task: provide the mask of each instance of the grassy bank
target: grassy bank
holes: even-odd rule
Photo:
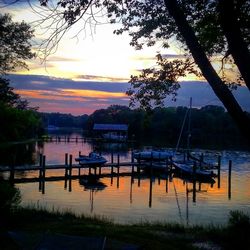
[[[122,243],[134,244],[142,249],[237,249],[244,249],[240,246],[243,246],[250,243],[248,238],[250,230],[250,224],[249,217],[239,212],[233,212],[230,217],[229,224],[223,227],[217,227],[213,226],[201,227],[193,226],[188,227],[177,224],[165,224],[157,223],[151,224],[145,223],[130,225],[124,225],[116,224],[104,218],[95,217],[77,216],[68,212],[49,212],[43,209],[38,210],[31,208],[19,208],[10,213],[4,220],[4,224],[2,228],[1,237],[1,241],[5,245],[0,249],[18,249],[15,242],[7,236],[6,232],[11,231],[28,232],[30,241],[34,240],[36,235],[45,233],[69,235],[89,237],[107,237],[106,249],[121,249]],[[27,242],[28,246],[32,242]]]

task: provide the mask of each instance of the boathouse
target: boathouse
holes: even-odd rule
[[[93,129],[94,132],[99,135],[103,138],[110,141],[126,141],[128,136],[128,125],[126,124],[96,124],[98,123],[94,124]]]

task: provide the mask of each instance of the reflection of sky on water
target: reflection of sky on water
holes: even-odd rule
[[[240,210],[250,213],[250,153],[246,152],[230,151],[201,151],[209,161],[216,161],[218,153],[222,155],[222,162],[220,188],[218,188],[218,180],[212,185],[208,183],[196,184],[196,202],[193,202],[193,183],[188,183],[183,180],[176,177],[172,179],[160,178],[156,177],[152,179],[152,195],[150,198],[150,179],[142,176],[140,180],[135,176],[132,183],[131,176],[116,178],[106,177],[99,180],[107,186],[101,190],[96,190],[92,191],[85,188],[79,182],[79,180],[72,180],[71,185],[71,192],[69,192],[69,181],[65,187],[65,181],[49,182],[45,182],[45,194],[39,191],[39,184],[35,183],[17,184],[21,191],[24,205],[31,204],[49,208],[70,210],[78,214],[85,213],[83,214],[107,216],[120,223],[147,221],[174,221],[192,224],[197,223],[201,224],[206,223],[225,223],[230,210]],[[80,151],[84,154],[88,154],[94,147],[88,143],[62,143],[45,143],[43,153],[46,155],[47,163],[64,163],[64,153],[73,154],[73,159]],[[231,199],[228,198],[228,163],[229,159],[233,160],[231,187]],[[46,171],[46,176],[64,176],[64,171],[62,170]],[[130,153],[123,151],[120,161],[130,161]],[[37,176],[37,172],[29,172],[25,177]],[[110,154],[105,150],[104,154],[110,161]],[[110,172],[110,169],[103,169],[102,172]],[[73,174],[77,174],[78,170],[73,170]],[[123,172],[130,169],[127,168],[119,172]],[[89,172],[82,170],[81,174]],[[118,160],[116,155],[114,161]]]

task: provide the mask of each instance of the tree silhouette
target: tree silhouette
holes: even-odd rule
[[[237,85],[240,80],[250,89],[249,64],[250,59],[249,48],[250,34],[249,30],[250,22],[249,14],[250,2],[246,0],[203,0],[199,1],[193,0],[148,0],[142,1],[138,0],[134,1],[130,0],[125,1],[119,0],[59,0],[50,15],[53,24],[57,27],[45,44],[46,51],[50,52],[52,48],[56,47],[58,41],[69,28],[81,19],[96,21],[98,14],[102,13],[108,17],[111,23],[121,22],[124,26],[114,32],[119,35],[127,30],[132,38],[130,44],[138,49],[142,49],[143,45],[152,46],[158,41],[163,41],[163,47],[169,47],[168,41],[173,38],[181,44],[186,53],[200,69],[200,72],[208,82],[217,96],[224,105],[242,133],[250,143],[250,133],[249,129],[250,123],[249,118],[242,109],[230,90],[229,86],[235,86],[235,82],[226,81],[224,66],[229,62],[239,68]],[[142,106],[147,106],[154,97],[157,105],[162,103],[160,99],[171,92],[175,95],[176,88],[169,87],[176,84],[167,72],[159,77],[157,68],[153,73],[141,75],[139,78],[133,76],[131,80],[132,88],[128,93],[133,98],[141,101]],[[212,64],[211,59],[215,55],[220,57],[222,75],[216,71]],[[50,8],[54,5],[48,0],[40,0],[41,5]],[[166,60],[165,65],[161,70],[168,67],[173,62]],[[144,87],[149,81],[152,81],[151,92],[149,95],[150,87],[149,83],[145,89]],[[185,72],[177,72],[176,79]],[[143,96],[145,93],[145,98],[140,99],[136,93]],[[159,95],[158,87],[164,93]],[[185,65],[186,61],[178,60]],[[157,85],[163,85],[162,88]],[[137,88],[139,91],[133,90]]]

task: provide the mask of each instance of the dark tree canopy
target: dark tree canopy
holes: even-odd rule
[[[124,32],[128,32],[131,37],[131,45],[138,49],[142,49],[143,45],[152,46],[157,42],[162,42],[164,48],[169,46],[169,39],[178,41],[178,45],[185,50],[188,55],[190,48],[186,40],[171,13],[168,4],[170,2],[176,2],[178,7],[183,13],[186,19],[202,48],[208,57],[216,56],[216,60],[221,62],[221,72],[220,76],[223,82],[227,82],[229,86],[237,86],[238,83],[245,83],[250,89],[250,76],[247,70],[243,68],[246,63],[241,66],[237,63],[241,73],[234,79],[227,79],[225,72],[227,71],[224,66],[230,64],[232,65],[236,59],[235,54],[228,40],[228,33],[223,23],[228,23],[229,20],[233,20],[230,25],[235,27],[234,34],[238,28],[237,39],[241,39],[241,45],[244,44],[248,52],[242,53],[246,57],[245,61],[250,60],[249,48],[250,44],[250,18],[249,14],[250,8],[250,2],[246,0],[202,0],[198,1],[194,0],[181,0],[169,1],[157,0],[135,1],[130,0],[126,1],[118,0],[93,0],[79,1],[63,0],[56,3],[62,10],[57,14],[61,17],[58,20],[64,19],[67,24],[64,29],[58,29],[48,40],[47,49],[56,45],[55,39],[62,36],[58,33],[62,33],[85,15],[89,15],[88,20],[93,13],[92,19],[95,23],[95,18],[94,14],[99,12],[94,10],[99,9],[101,13],[106,14],[112,24],[116,22],[122,23],[122,27],[114,32],[119,35]],[[50,6],[50,0],[40,0],[42,6]],[[230,12],[231,16],[221,14]],[[55,18],[53,18],[52,22],[55,22]],[[227,11],[231,7],[231,10]]]
[[[19,67],[27,67],[25,61],[27,59],[31,59],[34,55],[31,51],[31,46],[30,39],[33,35],[33,31],[31,30],[30,26],[24,23],[17,23],[13,22],[10,15],[6,14],[4,15],[0,14],[0,120],[4,122],[0,122],[0,141],[2,142],[23,140],[28,138],[35,137],[41,130],[41,123],[37,112],[33,112],[38,108],[30,108],[27,100],[22,100],[19,95],[15,93],[13,88],[8,84],[10,84],[9,80],[4,78],[3,76]]]
[[[86,14],[90,15],[91,19],[91,13],[98,13],[97,9],[101,13],[106,14],[111,23],[122,22],[122,28],[115,31],[118,35],[126,31],[131,37],[131,45],[140,50],[144,45],[151,46],[160,40],[163,44],[163,47],[169,47],[169,41],[175,39],[178,43],[194,61],[202,74],[211,86],[216,95],[222,102],[242,132],[250,140],[250,133],[248,128],[250,124],[249,119],[243,111],[226,83],[230,86],[234,85],[231,80],[226,78],[223,72],[224,67],[228,62],[232,65],[236,65],[238,70],[238,79],[236,84],[242,81],[250,90],[250,73],[249,69],[250,61],[249,43],[250,39],[250,1],[246,0],[202,0],[198,1],[194,0],[130,0],[59,0],[56,7],[60,9],[59,15],[66,23],[65,29],[57,29],[56,33],[48,40],[47,49],[50,45],[55,46],[53,39],[58,39],[60,33],[62,33]],[[144,74],[150,71],[148,68],[140,77],[131,77],[132,88],[128,93],[132,95],[132,100],[139,100],[142,105],[149,103],[148,98],[158,98],[155,103],[157,105],[162,103],[161,99],[164,95],[157,95],[158,85],[169,82],[168,76],[162,81],[157,73],[152,79],[152,73]],[[222,73],[215,70],[212,64],[212,59],[215,55],[221,63]],[[143,87],[151,80],[152,94],[148,95],[149,87],[145,88]],[[171,88],[165,86],[160,90],[168,94],[171,92]],[[136,95],[141,87],[145,94],[145,98]],[[50,1],[48,0],[39,0],[43,6],[48,6]],[[166,60],[164,68],[171,66],[171,60]],[[175,94],[176,88],[172,88],[172,93]],[[179,62],[185,64],[185,60],[179,60]],[[159,67],[156,71],[152,70],[152,72],[159,72]],[[92,14],[92,21],[96,17]],[[176,79],[179,76],[177,71]],[[175,80],[171,83],[175,84]]]
[[[31,50],[31,44],[30,40],[33,36],[33,31],[29,25],[23,22],[19,23],[13,22],[11,16],[8,14],[0,15],[0,102],[5,105],[6,105],[20,109],[28,109],[28,103],[26,100],[22,100],[18,94],[14,93],[14,89],[9,86],[9,81],[2,76],[18,68],[27,68],[25,60],[33,58],[35,54]]]
[[[24,60],[30,59],[34,57],[34,53],[31,52],[31,45],[30,40],[33,36],[33,31],[29,25],[23,22],[19,23],[13,22],[9,14],[3,14],[5,15],[0,14],[0,74],[2,75],[8,72],[13,71],[17,68],[22,67],[28,68]]]
[[[178,81],[178,77],[183,77],[187,75],[187,73],[195,73],[194,69],[193,64],[189,59],[183,60],[178,60],[178,59],[170,61],[159,54],[157,56],[157,66],[159,67],[154,68],[144,69],[139,76],[131,76],[131,88],[126,92],[129,97],[130,95],[130,105],[133,106],[138,102],[140,103],[140,107],[150,111],[154,107],[164,106],[164,101],[168,95],[172,95],[172,100],[175,100],[177,95],[177,90],[181,87]]]

